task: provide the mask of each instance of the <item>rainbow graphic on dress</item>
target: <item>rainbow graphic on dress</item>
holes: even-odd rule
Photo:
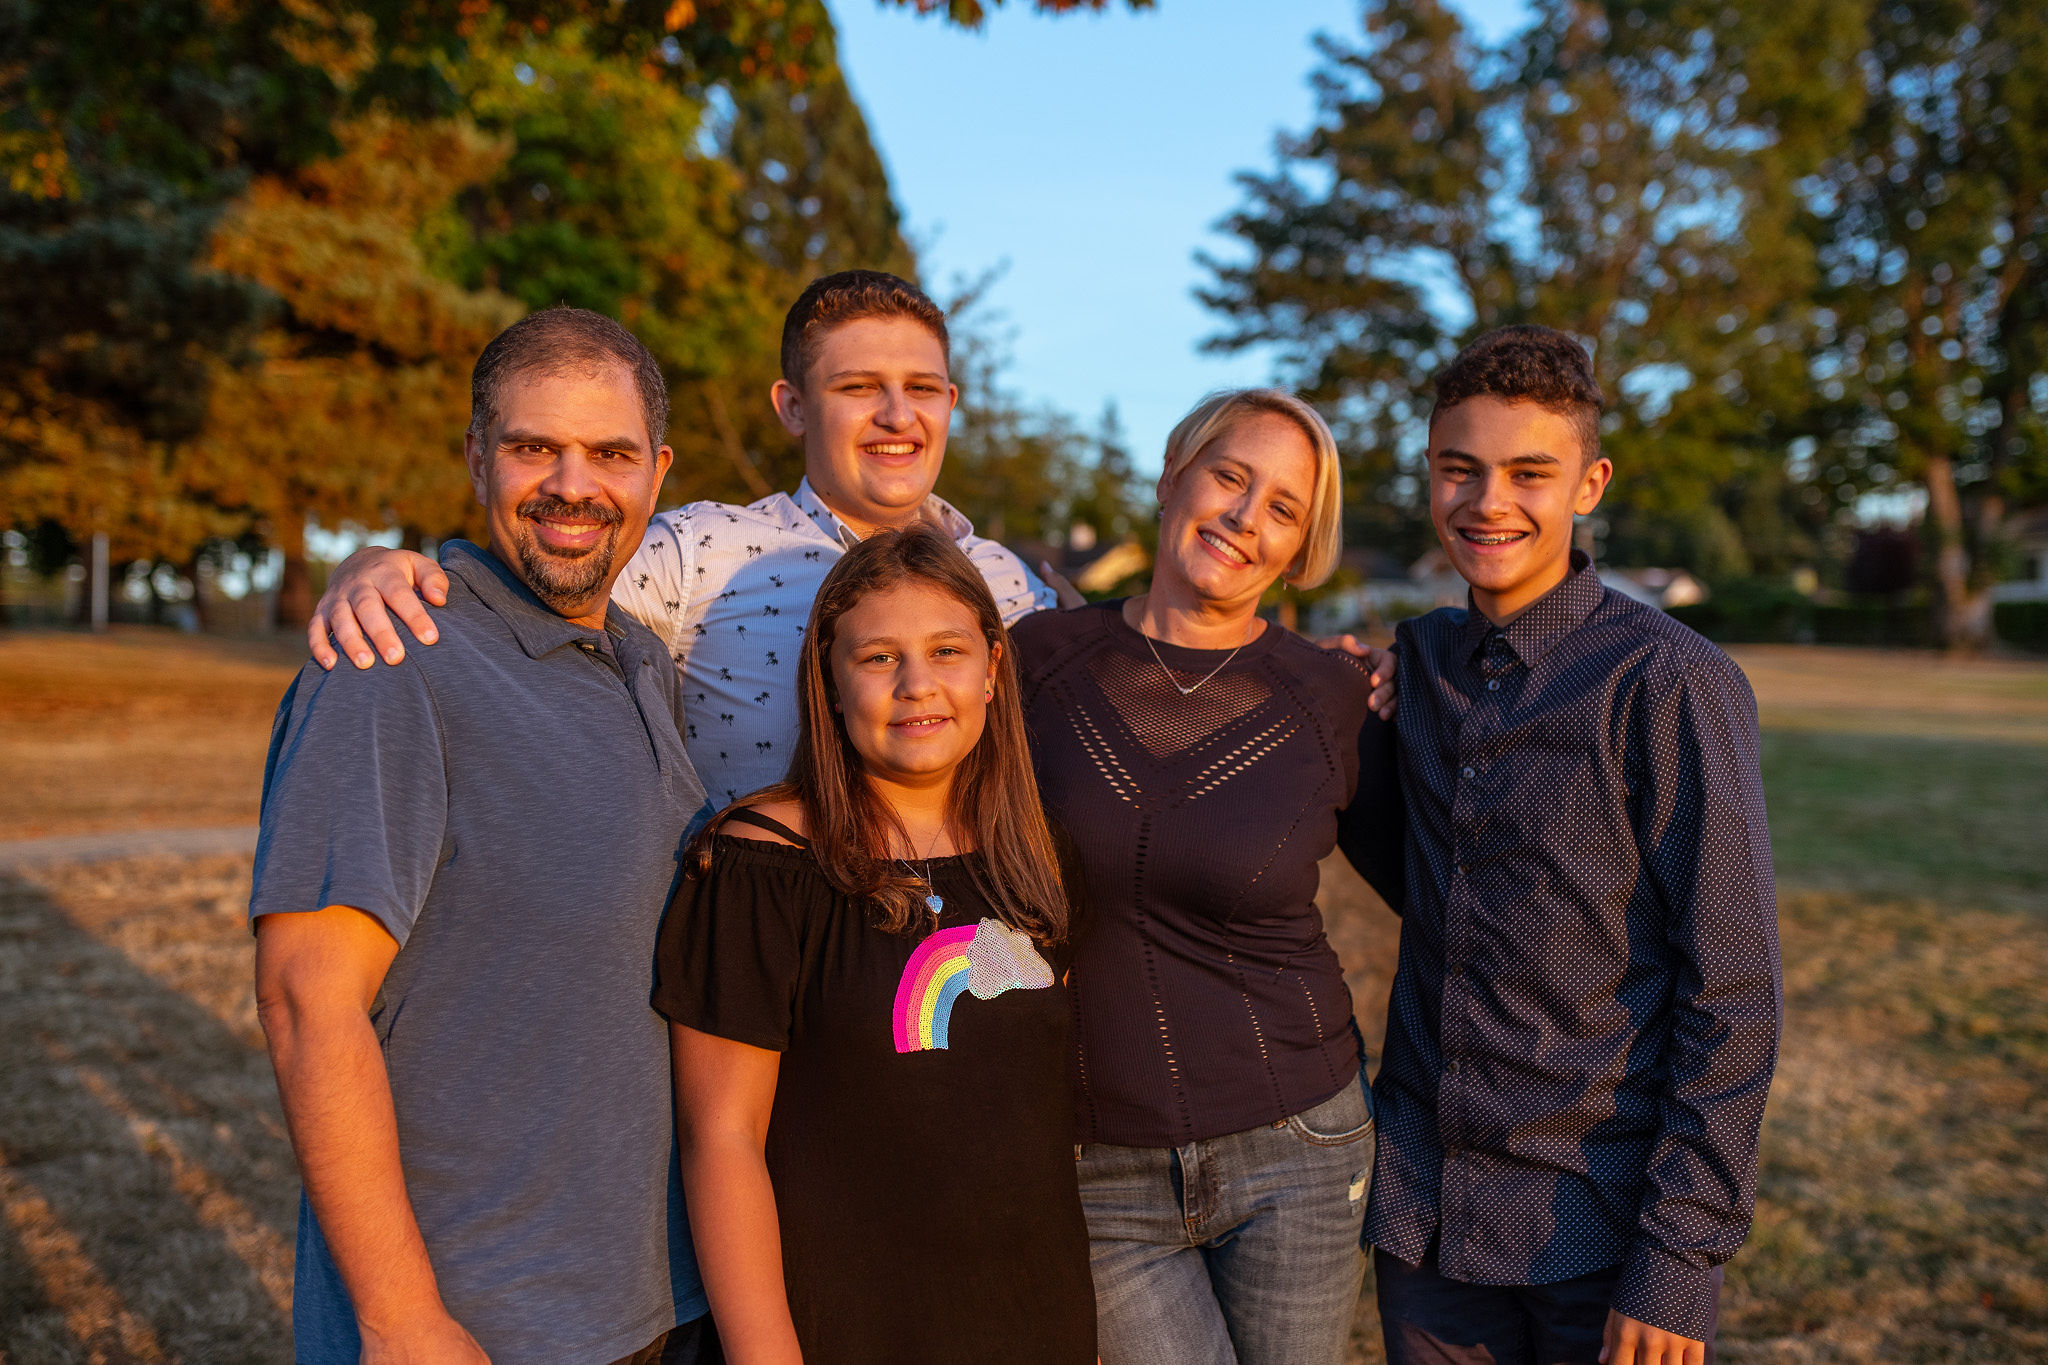
[[[1026,935],[988,917],[975,925],[939,930],[922,941],[912,954],[900,980],[893,1011],[895,1051],[902,1053],[947,1048],[950,1016],[962,993],[986,1000],[1012,989],[1040,989],[1053,985],[1052,972]]]

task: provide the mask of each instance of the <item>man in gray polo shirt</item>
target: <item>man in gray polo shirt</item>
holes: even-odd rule
[[[649,1006],[653,941],[689,823],[706,798],[681,740],[678,676],[654,634],[607,603],[614,580],[641,539],[672,452],[662,442],[668,406],[659,369],[629,331],[594,313],[555,308],[523,319],[493,341],[476,364],[466,460],[489,523],[488,550],[455,540],[442,551],[451,591],[436,617],[443,643],[388,669],[301,672],[280,706],[269,751],[253,895],[259,1006],[304,1182],[294,1306],[299,1361],[592,1364],[716,1359],[679,1193],[666,1027]]]

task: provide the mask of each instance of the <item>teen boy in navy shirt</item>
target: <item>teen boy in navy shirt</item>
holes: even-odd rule
[[[1605,589],[1585,556],[1571,549],[1573,517],[1594,510],[1613,472],[1598,448],[1602,396],[1583,347],[1552,329],[1513,326],[1480,337],[1439,376],[1428,449],[1432,520],[1448,555],[1472,588],[1467,610],[1443,609],[1400,627],[1403,700],[1397,719],[1410,834],[1407,906],[1377,1099],[1380,1152],[1367,1218],[1388,1357],[1396,1365],[1485,1361],[1497,1365],[1699,1365],[1710,1359],[1721,1266],[1744,1240],[1753,1212],[1758,1128],[1776,1057],[1783,998],[1753,696],[1742,673],[1721,651],[1665,615]]]

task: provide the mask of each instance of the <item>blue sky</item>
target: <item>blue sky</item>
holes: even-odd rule
[[[928,283],[943,295],[956,279],[1008,264],[990,299],[1011,332],[1010,384],[1028,398],[1058,407],[1092,429],[1106,400],[1115,399],[1140,464],[1152,466],[1174,421],[1208,389],[1269,379],[1264,358],[1201,356],[1197,346],[1216,324],[1190,293],[1206,276],[1193,259],[1198,249],[1228,255],[1232,243],[1209,229],[1239,202],[1234,172],[1271,169],[1275,134],[1307,127],[1314,111],[1307,79],[1317,60],[1310,38],[1321,30],[1346,39],[1359,33],[1357,0],[1161,0],[1153,11],[1041,16],[1013,0],[973,34],[874,0],[834,0],[843,62],[887,165]],[[1485,37],[1500,37],[1522,22],[1525,0],[1452,0]]]

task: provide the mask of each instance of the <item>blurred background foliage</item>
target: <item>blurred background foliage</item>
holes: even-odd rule
[[[115,561],[191,566],[211,547],[260,544],[283,553],[278,616],[298,620],[308,606],[306,527],[398,529],[410,543],[475,529],[476,515],[456,453],[467,414],[467,371],[482,343],[522,311],[563,301],[620,317],[651,346],[674,386],[676,465],[665,498],[755,497],[800,478],[802,461],[762,399],[775,374],[782,312],[812,275],[857,265],[917,274],[880,159],[837,63],[831,19],[821,0],[282,0],[124,0],[120,3],[0,0],[0,471],[9,522],[46,561],[103,532]],[[980,6],[953,3],[950,21],[978,24]],[[1039,0],[1047,12],[1100,5]]]
[[[756,497],[797,480],[802,459],[767,409],[782,311],[815,273],[857,265],[917,273],[882,162],[840,69],[824,0],[0,0],[0,471],[10,524],[45,562],[104,532],[115,558],[186,572],[223,546],[281,551],[280,618],[307,607],[306,526],[396,531],[413,544],[474,528],[456,451],[473,354],[522,310],[564,301],[617,315],[648,341],[674,385],[676,463],[664,500]],[[1281,134],[1271,168],[1241,176],[1242,205],[1221,227],[1238,248],[1206,263],[1217,350],[1255,349],[1334,417],[1349,461],[1350,539],[1384,562],[1408,562],[1430,545],[1418,460],[1429,375],[1480,328],[1534,319],[1584,337],[1612,401],[1605,441],[1621,476],[1591,530],[1603,562],[1688,568],[1739,602],[1772,603],[1802,581],[1914,607],[1932,639],[1973,648],[1992,633],[1991,586],[2016,568],[2015,529],[2048,498],[2048,12],[2037,0],[1536,0],[1532,25],[1501,46],[1479,42],[1440,0],[1368,0],[1355,33],[1321,38],[1314,126]],[[979,303],[986,281],[953,284],[963,406],[941,490],[990,533],[1051,546],[1144,539],[1149,492],[1110,410],[1093,421],[1030,406],[1005,388],[1003,328]],[[1904,547],[1872,540],[1870,494],[1926,511]],[[975,0],[897,0],[964,26],[984,18]],[[1037,0],[1040,11],[1098,8],[1113,0]]]
[[[1852,551],[1849,510],[1874,490],[1922,497],[1936,632],[1953,647],[1981,646],[1990,636],[1992,585],[2011,569],[2010,513],[2048,498],[2048,260],[2048,9],[2034,0],[1537,0],[1535,23],[1502,48],[1483,46],[1440,0],[1375,0],[1354,39],[1322,39],[1316,126],[1280,138],[1273,170],[1241,177],[1245,203],[1225,224],[1244,252],[1214,263],[1205,299],[1225,320],[1210,347],[1275,349],[1285,376],[1327,406],[1356,454],[1352,522],[1371,541],[1419,554],[1428,541],[1417,463],[1430,374],[1477,330],[1527,320],[1564,328],[1588,342],[1611,404],[1604,440],[1619,476],[1593,528],[1606,563],[1680,565],[1711,581],[1773,580],[1825,563],[1838,587]]]

